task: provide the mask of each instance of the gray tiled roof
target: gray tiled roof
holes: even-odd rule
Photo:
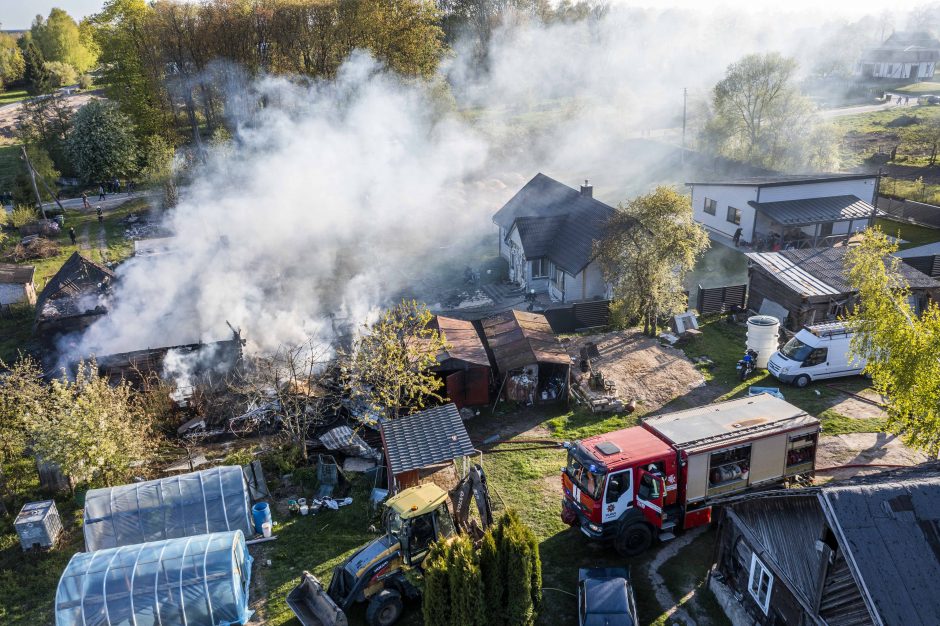
[[[823,197],[760,203],[751,201],[747,203],[777,223],[790,226],[807,225],[825,222],[832,222],[859,219],[867,219],[873,215],[874,209],[870,204],[853,195],[842,195],[830,197]]]
[[[896,475],[872,476],[852,484],[824,487],[819,500],[840,545],[851,556],[847,560],[850,569],[860,585],[870,609],[874,609],[883,624],[932,625],[940,624],[940,603],[936,602],[938,583],[940,579],[940,473],[935,468]]]
[[[793,291],[805,296],[818,296],[848,294],[854,291],[847,281],[844,264],[847,247],[840,246],[831,248],[787,250],[778,252],[746,253],[749,260],[759,266],[775,279]],[[940,282],[905,264],[899,263],[897,269],[912,289],[940,289]]]
[[[435,407],[406,416],[384,421],[381,426],[382,438],[390,471],[394,475],[404,472],[450,461],[456,458],[474,454],[474,447],[465,428],[455,405],[451,403],[441,406]]]
[[[543,174],[539,173],[530,181],[494,215],[493,221],[508,233],[515,224],[519,230],[526,258],[547,257],[571,274],[578,274],[593,258],[593,244],[603,237],[605,225],[617,210],[610,206],[561,183]]]

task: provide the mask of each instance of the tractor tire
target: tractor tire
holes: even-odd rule
[[[803,374],[798,376],[793,380],[792,384],[796,387],[800,388],[804,388],[810,383],[810,378],[807,374]]]
[[[628,557],[636,556],[646,551],[652,545],[653,535],[651,529],[646,523],[635,523],[625,527],[615,539],[615,549],[621,556]]]
[[[396,590],[385,589],[373,597],[370,601],[367,608],[366,615],[367,623],[371,626],[390,626],[398,621],[403,611],[403,604],[401,596]]]

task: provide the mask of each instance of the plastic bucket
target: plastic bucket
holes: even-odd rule
[[[307,515],[309,510],[307,505],[305,504],[304,504],[300,506],[300,514],[303,516]]]
[[[271,536],[272,532],[272,524],[268,522],[264,522],[261,526],[262,526],[262,531],[263,537],[267,538]]]
[[[253,506],[252,511],[255,532],[259,534],[263,532],[262,525],[265,523],[271,524],[272,520],[269,504],[265,502],[259,502]]]

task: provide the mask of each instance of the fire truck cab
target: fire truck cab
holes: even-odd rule
[[[567,523],[580,526],[583,533],[592,539],[613,539],[618,552],[627,555],[639,554],[650,546],[654,537],[650,526],[667,532],[676,526],[667,513],[677,502],[679,480],[676,453],[674,449],[645,428],[638,426],[568,444],[568,462],[562,477],[564,495],[562,516]]]

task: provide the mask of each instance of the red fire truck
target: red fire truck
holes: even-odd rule
[[[591,539],[612,540],[618,552],[627,557],[645,551],[655,539],[672,540],[675,530],[692,528],[711,522],[712,506],[744,491],[778,485],[813,475],[820,422],[797,407],[767,393],[645,419],[640,425],[566,444],[568,461],[562,473],[563,499],[562,518],[567,524],[576,525]]]

